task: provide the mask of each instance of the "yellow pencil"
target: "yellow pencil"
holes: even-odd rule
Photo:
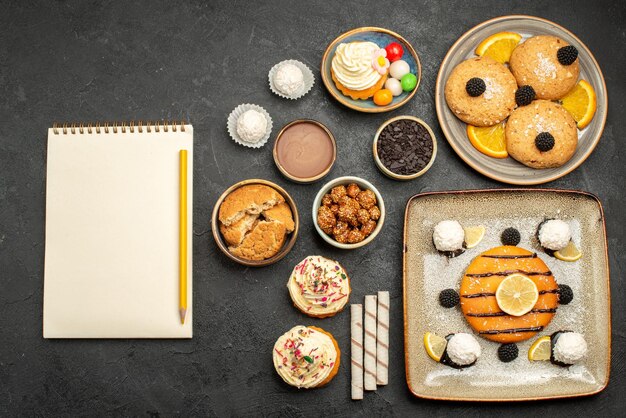
[[[187,150],[180,150],[180,172],[179,179],[180,183],[179,196],[179,206],[180,208],[179,221],[179,308],[181,324],[184,324],[187,310],[187,199]]]

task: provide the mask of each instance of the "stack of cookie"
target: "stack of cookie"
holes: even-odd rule
[[[279,252],[285,242],[286,236],[294,230],[294,222],[291,210],[283,196],[271,187],[260,184],[252,184],[243,186],[235,190],[226,197],[220,207],[219,212],[220,231],[228,246],[230,253],[237,257],[249,260],[262,260],[270,258]]]

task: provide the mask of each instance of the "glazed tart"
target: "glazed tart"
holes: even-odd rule
[[[558,287],[553,275],[545,263],[533,252],[514,246],[501,246],[489,250],[476,257],[468,267],[462,279],[460,290],[461,309],[470,326],[483,338],[500,343],[512,343],[527,340],[541,331],[550,323],[558,307]],[[496,299],[496,292],[502,281],[513,274],[520,274],[528,277],[536,286],[539,298],[530,311],[520,316],[509,315],[501,309]]]

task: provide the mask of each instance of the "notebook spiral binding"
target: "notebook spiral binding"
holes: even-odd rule
[[[65,135],[69,133],[74,134],[78,133],[83,134],[86,132],[90,134],[95,131],[98,134],[103,133],[107,134],[112,133],[117,134],[118,130],[125,134],[127,130],[132,134],[136,130],[141,134],[144,130],[147,132],[160,132],[161,128],[166,133],[170,129],[175,133],[179,127],[181,132],[185,131],[185,120],[177,121],[174,120],[170,121],[165,120],[159,121],[140,121],[118,122],[93,122],[83,123],[53,123],[53,132],[57,135],[61,133]]]

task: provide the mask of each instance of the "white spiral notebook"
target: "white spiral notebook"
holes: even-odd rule
[[[146,124],[142,122],[116,125],[92,124],[55,127],[48,130],[43,331],[44,338],[192,338],[192,239],[193,129],[190,124]],[[181,323],[179,312],[179,217],[183,200],[179,202],[180,177],[179,152],[183,149],[188,150],[187,181],[187,293],[188,305],[185,323]]]

